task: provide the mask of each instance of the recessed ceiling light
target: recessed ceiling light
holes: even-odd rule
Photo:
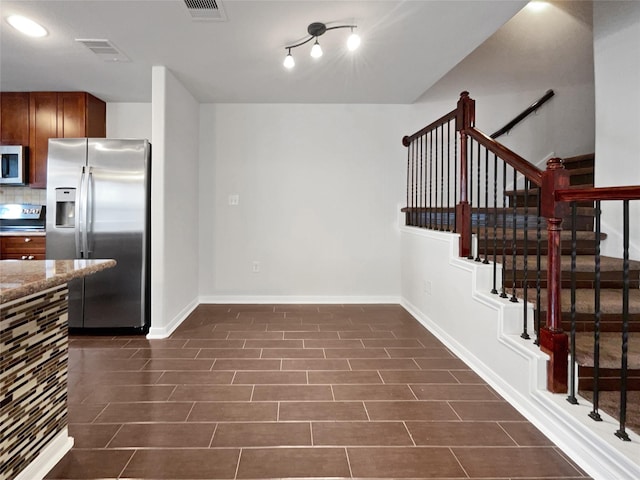
[[[22,16],[18,15],[12,15],[7,18],[8,23],[19,31],[26,35],[34,37],[42,37],[47,35],[47,30],[43,27],[34,21]]]
[[[549,4],[545,1],[530,1],[527,5],[528,9],[535,12],[539,12],[547,8]]]

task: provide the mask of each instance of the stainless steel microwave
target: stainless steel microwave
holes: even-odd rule
[[[23,185],[27,183],[25,163],[25,147],[18,145],[0,145],[1,167],[1,171],[0,184],[19,185]]]

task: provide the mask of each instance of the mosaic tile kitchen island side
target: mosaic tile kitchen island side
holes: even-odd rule
[[[74,444],[67,432],[68,315],[68,294],[67,281],[116,266],[115,260],[69,260],[21,261],[5,260],[0,263],[0,480],[17,480],[42,478],[47,472]]]
[[[67,420],[67,373],[68,351],[67,318],[68,291],[65,283],[40,293],[2,305],[0,316],[0,403],[0,478],[11,480],[15,478],[59,435],[66,436]]]

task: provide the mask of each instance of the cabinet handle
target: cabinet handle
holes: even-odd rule
[[[24,242],[27,243],[32,241],[33,240],[29,237],[25,237]]]
[[[29,255],[27,258],[27,260],[32,260],[36,257],[33,255]]]
[[[26,255],[22,255],[21,258],[23,260],[27,260],[27,256]]]

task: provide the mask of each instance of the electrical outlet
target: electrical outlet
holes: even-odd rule
[[[239,205],[239,195],[237,194],[233,194],[228,196],[228,204],[231,206],[235,206]]]
[[[260,262],[258,261],[253,261],[252,264],[252,272],[255,273],[259,273],[260,271]]]

